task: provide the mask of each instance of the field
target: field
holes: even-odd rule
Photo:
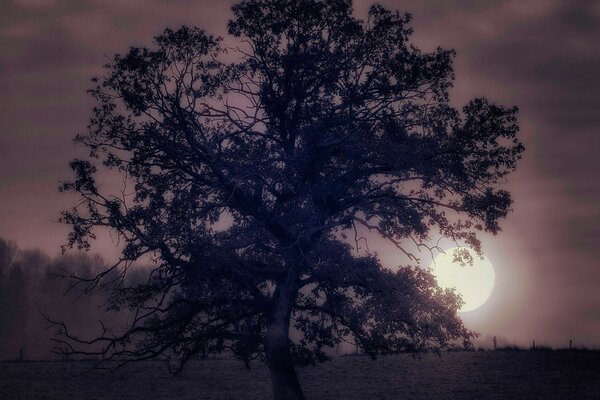
[[[299,374],[307,399],[356,400],[361,399],[409,399],[413,400],[462,399],[578,399],[600,399],[600,352],[575,351],[487,351],[445,353],[440,357],[429,354],[419,360],[407,355],[384,357],[374,361],[362,356],[337,357],[331,363],[300,369]],[[184,372],[172,378],[163,364],[156,362],[132,364],[114,373],[89,369],[92,364],[87,362],[0,362],[0,399],[94,400],[109,399],[206,399],[270,399],[270,385],[265,367],[257,363],[250,372],[240,364],[232,360],[217,359],[192,362]]]

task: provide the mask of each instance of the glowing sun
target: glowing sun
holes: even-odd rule
[[[484,256],[482,260],[474,251],[463,248],[451,248],[440,254],[436,257],[430,266],[431,271],[436,278],[439,286],[443,288],[455,288],[457,293],[461,295],[464,303],[459,312],[465,312],[475,310],[484,304],[490,296],[494,287],[495,279],[495,274],[493,266],[489,259]],[[471,255],[472,261],[472,266],[467,261],[464,266],[454,260],[455,250],[466,251]]]

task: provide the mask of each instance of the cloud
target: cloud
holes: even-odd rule
[[[17,23],[7,26],[2,30],[2,34],[6,39],[13,40],[17,40],[31,37],[38,33],[39,27],[36,23],[29,21],[24,21],[26,22]]]
[[[46,9],[51,8],[56,6],[61,2],[58,0],[13,0],[13,3],[21,7],[36,9]]]

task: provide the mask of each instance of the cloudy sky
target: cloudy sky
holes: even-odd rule
[[[456,81],[451,100],[458,106],[474,96],[484,95],[494,102],[519,106],[521,132],[527,151],[517,171],[506,185],[515,198],[514,211],[503,223],[504,230],[498,237],[484,237],[484,251],[496,268],[497,284],[490,300],[480,309],[462,315],[469,326],[480,331],[486,344],[494,334],[505,344],[535,342],[562,347],[572,338],[575,344],[600,347],[600,98],[600,2],[571,0],[483,1],[387,0],[381,4],[413,14],[414,43],[428,51],[438,46],[456,49]],[[57,192],[58,181],[70,178],[68,160],[84,152],[71,144],[75,133],[84,132],[92,104],[85,92],[91,86],[89,78],[102,72],[101,66],[115,53],[124,52],[131,45],[146,45],[167,26],[198,25],[217,35],[224,35],[231,1],[99,0],[3,0],[0,12],[0,237],[15,241],[21,248],[38,247],[55,256],[66,239],[67,228],[56,223],[61,210],[73,205],[76,199]],[[393,266],[398,254],[389,247],[381,246],[380,253],[385,265]],[[114,254],[110,241],[102,239],[95,249],[109,257]],[[363,15],[370,2],[355,1],[356,14]]]

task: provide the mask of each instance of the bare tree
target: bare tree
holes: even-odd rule
[[[326,350],[345,340],[353,340],[369,355],[442,348],[452,341],[472,338],[456,314],[461,301],[453,292],[441,290],[428,272],[411,265],[388,271],[374,255],[353,249],[353,233],[367,229],[391,242],[416,263],[413,247],[427,248],[432,237],[440,235],[480,250],[477,232],[499,232],[498,221],[510,211],[510,194],[495,187],[514,168],[523,148],[517,137],[516,109],[497,106],[479,97],[459,111],[450,106],[447,93],[453,81],[452,51],[422,52],[410,44],[409,17],[372,5],[365,21],[354,18],[350,0],[245,0],[233,6],[234,19],[227,26],[238,47],[233,47],[197,28],[168,29],[155,39],[154,48],[133,48],[124,56],[116,55],[91,93],[97,102],[88,132],[75,140],[90,149],[90,159],[71,162],[77,178],[62,185],[62,190],[78,192],[83,203],[63,215],[63,221],[73,226],[68,245],[87,249],[95,228],[105,227],[115,232],[124,244],[119,269],[125,275],[129,263],[149,255],[155,262],[146,284],[113,286],[112,306],[133,308],[136,315],[128,329],[118,332],[108,330],[91,341],[76,337],[61,325],[67,352],[98,352],[107,360],[129,361],[165,357],[181,369],[189,359],[227,351],[246,363],[260,357],[269,366],[275,399],[303,399],[294,366],[328,359]],[[98,167],[123,175],[126,186],[120,193],[105,193],[95,177]],[[98,345],[98,350],[83,349],[76,344]],[[103,285],[103,274],[87,283]]]

